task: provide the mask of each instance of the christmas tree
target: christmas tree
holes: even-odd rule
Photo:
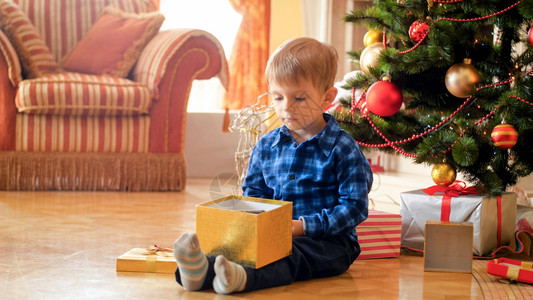
[[[448,185],[455,180],[455,172],[461,173],[466,181],[495,195],[515,184],[519,178],[529,175],[533,170],[533,0],[512,1],[496,0],[476,0],[404,1],[374,1],[374,5],[365,10],[348,12],[345,17],[346,22],[365,24],[369,30],[365,36],[365,48],[348,52],[355,63],[360,64],[362,71],[349,79],[344,87],[355,92],[351,99],[342,99],[343,109],[334,111],[335,116],[343,128],[350,133],[363,149],[389,152],[410,157],[417,163],[435,165],[431,176],[439,185]],[[354,96],[362,92],[360,97]]]

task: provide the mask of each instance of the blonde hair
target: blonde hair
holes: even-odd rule
[[[300,79],[308,79],[319,90],[325,91],[334,85],[335,75],[336,77],[338,56],[334,47],[329,44],[320,42],[311,38],[303,37],[289,40],[282,44],[272,55],[268,61],[265,72],[265,78],[268,85],[271,81],[278,82],[287,82],[293,84],[297,84]]]

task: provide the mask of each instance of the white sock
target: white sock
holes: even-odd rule
[[[214,268],[216,276],[213,281],[213,287],[216,293],[223,294],[230,294],[234,292],[239,292],[245,289],[246,282],[247,281],[245,269],[240,265],[227,260],[224,256],[220,255],[216,257]]]
[[[208,267],[208,263],[205,255],[201,250],[197,235],[194,233],[185,233],[176,240],[174,244],[174,255],[177,261],[182,285],[186,290],[193,291],[200,290],[205,279]]]

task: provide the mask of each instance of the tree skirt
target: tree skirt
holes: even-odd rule
[[[502,277],[494,276],[486,272],[488,260],[474,260],[473,265],[472,274],[478,283],[482,292],[484,299],[533,299],[533,285],[517,282],[510,282]]]

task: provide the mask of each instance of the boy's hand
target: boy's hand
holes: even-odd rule
[[[303,222],[304,221],[296,220],[292,220],[292,235],[295,236],[302,236],[304,235]]]

